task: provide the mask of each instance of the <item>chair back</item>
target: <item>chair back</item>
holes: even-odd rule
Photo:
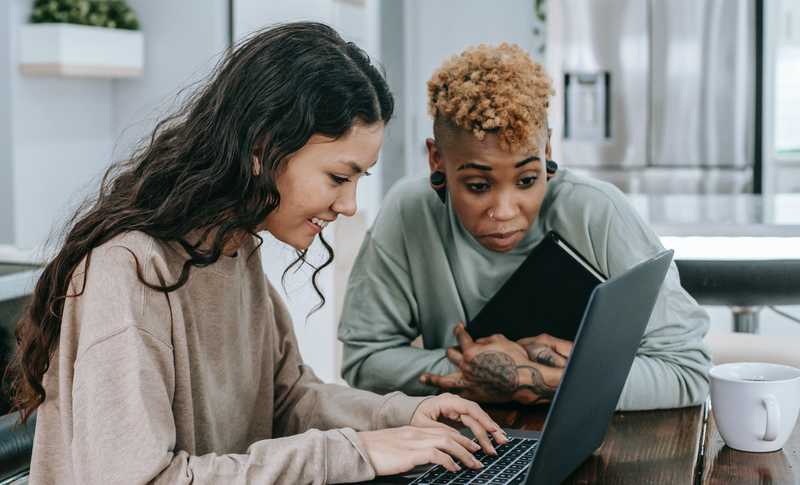
[[[32,416],[25,425],[21,425],[18,412],[13,412],[0,417],[0,485],[12,483],[21,476],[26,475],[30,467],[36,419],[36,414]]]

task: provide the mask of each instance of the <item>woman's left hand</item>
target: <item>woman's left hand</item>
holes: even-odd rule
[[[497,443],[503,444],[508,441],[504,431],[478,404],[450,393],[444,393],[425,400],[418,406],[409,425],[420,427],[441,427],[452,429],[451,427],[439,421],[443,417],[463,424],[470,429],[485,452],[492,455],[496,454],[495,450],[490,441],[489,434],[493,435]]]

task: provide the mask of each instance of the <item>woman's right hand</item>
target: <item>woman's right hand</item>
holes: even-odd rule
[[[455,459],[472,469],[478,469],[483,466],[472,454],[480,450],[480,446],[454,429],[447,427],[423,428],[411,426],[372,431],[359,432],[358,435],[378,476],[392,475],[407,472],[420,465],[435,464],[444,466],[447,470],[455,472],[461,469]]]

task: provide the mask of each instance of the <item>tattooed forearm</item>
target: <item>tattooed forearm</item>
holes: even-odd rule
[[[534,367],[525,365],[521,365],[516,367],[517,369],[529,371],[531,378],[531,383],[520,384],[519,388],[529,389],[531,391],[538,397],[537,401],[543,399],[550,399],[555,393],[557,387],[552,387],[546,384],[540,371]]]
[[[479,353],[470,364],[470,378],[475,381],[494,390],[504,393],[511,394],[517,390],[519,385],[518,375],[515,363],[511,357],[505,353],[493,351]]]

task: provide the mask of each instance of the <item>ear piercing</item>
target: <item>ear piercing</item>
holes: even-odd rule
[[[446,183],[446,177],[444,173],[440,171],[433,171],[430,176],[430,182],[431,186],[436,193],[440,200],[444,203],[446,199],[447,192]]]

